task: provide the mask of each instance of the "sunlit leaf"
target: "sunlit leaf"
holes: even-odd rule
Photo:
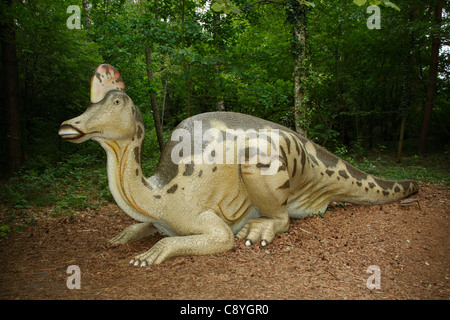
[[[224,7],[223,5],[216,2],[212,4],[211,7],[214,11],[218,11],[216,12],[222,11],[223,7]]]
[[[389,1],[385,1],[384,4],[385,6],[393,8],[398,11],[402,10],[398,7],[398,6],[393,3]]]
[[[364,5],[367,1],[368,0],[353,0],[353,1],[356,5],[360,6]]]

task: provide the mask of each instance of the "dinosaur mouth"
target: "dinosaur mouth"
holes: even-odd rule
[[[84,136],[85,134],[78,129],[70,125],[66,124],[64,125],[62,125],[59,130],[58,133],[61,137],[62,138],[66,140],[73,140],[78,139]]]

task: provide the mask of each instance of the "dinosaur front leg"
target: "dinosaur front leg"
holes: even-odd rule
[[[110,243],[115,244],[123,244],[140,240],[141,239],[154,234],[158,231],[149,221],[144,223],[138,223],[127,227],[120,233],[115,237],[110,240]]]
[[[191,255],[200,255],[220,253],[231,249],[234,244],[234,236],[228,225],[223,221],[211,210],[208,210],[199,215],[198,219],[194,219],[188,226],[192,235],[184,236],[179,236],[163,238],[158,242],[148,251],[133,258],[130,262],[130,264],[143,267],[153,264],[159,264],[167,259],[178,256]]]

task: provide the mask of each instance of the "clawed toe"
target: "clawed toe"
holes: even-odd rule
[[[257,243],[260,241],[260,244],[263,248],[273,241],[277,232],[275,226],[277,221],[273,219],[261,218],[259,219],[250,220],[238,233],[236,237],[240,239],[246,239],[245,244],[247,247]]]
[[[148,264],[147,260],[140,261],[142,260],[138,259],[131,259],[130,261],[130,265],[131,264],[134,266],[147,267],[148,265]]]

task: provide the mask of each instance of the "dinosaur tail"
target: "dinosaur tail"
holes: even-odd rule
[[[337,201],[348,202],[356,204],[366,205],[381,204],[396,201],[406,197],[419,191],[419,187],[417,182],[413,180],[386,180],[364,173],[365,179],[349,181],[345,184],[343,184],[342,189],[338,196],[333,200]]]
[[[319,146],[311,142],[305,142],[304,145],[311,163],[311,170],[303,182],[299,180],[288,200],[288,210],[293,218],[324,212],[331,201],[345,202],[363,205],[383,204],[399,200],[419,191],[418,182],[411,180],[401,180],[403,181],[381,179],[366,173],[356,168],[347,162],[333,155]]]

